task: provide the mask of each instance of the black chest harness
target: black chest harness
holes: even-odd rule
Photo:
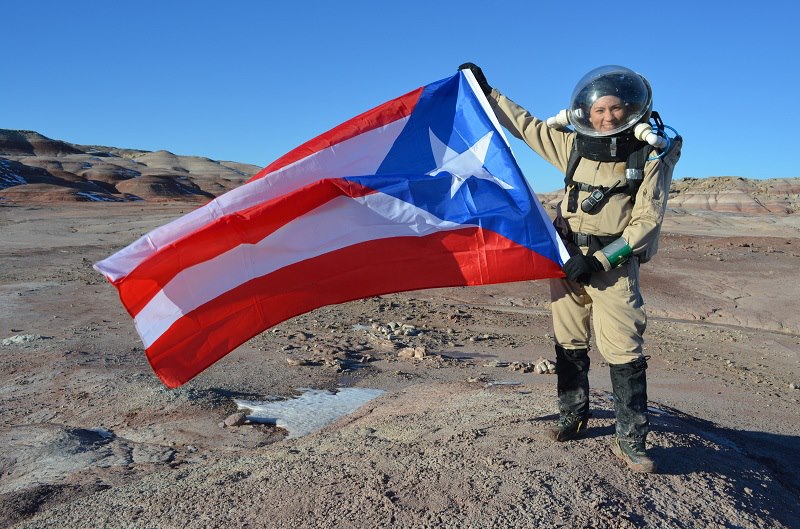
[[[608,196],[621,193],[628,194],[633,203],[643,179],[644,166],[653,149],[648,143],[638,140],[630,133],[624,135],[598,138],[580,135],[576,135],[567,165],[565,176],[565,190],[568,194],[567,212],[574,213],[578,209],[578,192],[583,191],[591,194],[579,204],[583,212],[590,213],[597,211]],[[574,182],[573,176],[582,157],[599,162],[625,162],[625,182],[618,181],[610,187],[590,185],[582,182]]]

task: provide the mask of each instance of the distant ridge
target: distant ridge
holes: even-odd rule
[[[729,176],[719,176],[702,178],[686,178],[673,180],[667,208],[676,209],[712,211],[722,213],[765,214],[773,214],[786,215],[800,212],[800,178],[784,178],[760,180]],[[544,205],[553,209],[563,197],[563,190],[537,194]]]
[[[180,156],[164,150],[151,151],[92,145],[79,145],[49,138],[35,131],[0,129],[0,203],[32,203],[70,201],[178,201],[202,203],[241,185],[262,168],[257,166],[196,156]],[[800,212],[800,177],[762,180],[720,176],[703,178],[684,178],[673,181],[668,206],[673,209],[702,210],[728,213],[788,215]],[[544,205],[553,208],[563,196],[561,191],[537,194]]]

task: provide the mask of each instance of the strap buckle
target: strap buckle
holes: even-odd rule
[[[580,247],[589,247],[591,242],[592,235],[584,233],[578,232],[572,232],[572,242]]]

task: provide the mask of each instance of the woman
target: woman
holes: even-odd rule
[[[550,280],[558,380],[559,421],[548,431],[551,438],[561,442],[581,436],[589,416],[589,368],[590,316],[595,330],[598,349],[610,367],[616,417],[616,434],[611,450],[634,471],[653,472],[656,466],[646,452],[645,441],[649,427],[647,414],[646,359],[642,350],[646,318],[639,286],[639,265],[655,255],[674,166],[680,155],[682,140],[678,135],[663,153],[641,139],[648,130],[652,111],[652,91],[646,78],[622,66],[605,66],[587,73],[574,88],[570,108],[548,123],[537,118],[490,86],[480,68],[469,62],[459,68],[471,70],[502,125],[566,175],[564,199],[559,203],[555,224],[572,256],[564,265],[565,278]]]

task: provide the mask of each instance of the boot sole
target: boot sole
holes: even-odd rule
[[[638,473],[655,473],[655,466],[654,462],[646,463],[636,463],[630,460],[625,454],[616,439],[612,443],[611,447],[612,451],[616,457],[624,462],[628,467],[631,470]]]

